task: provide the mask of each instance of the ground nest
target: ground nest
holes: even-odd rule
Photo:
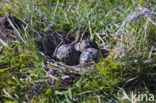
[[[105,58],[109,53],[109,51],[105,49],[99,47],[94,40],[85,39],[77,41],[69,38],[56,32],[51,32],[53,33],[43,33],[43,36],[38,46],[40,52],[41,52],[49,57],[49,59],[53,60],[53,61],[62,63],[64,65],[70,66],[74,66],[83,64],[87,64],[93,62],[97,62],[101,57]]]

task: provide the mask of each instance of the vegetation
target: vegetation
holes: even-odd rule
[[[41,103],[48,102],[46,103],[61,102],[70,103],[74,102],[93,103],[101,103],[105,102],[112,103],[130,103],[135,101],[131,99],[131,93],[148,94],[156,94],[156,53],[155,46],[156,48],[156,16],[155,0],[106,0],[102,1],[98,0],[87,0],[83,1],[79,0],[64,0],[66,1],[58,0],[9,0],[11,1],[4,0],[0,0],[0,15],[1,17],[7,14],[12,14],[26,23],[26,26],[21,30],[17,28],[11,23],[17,40],[14,42],[8,40],[4,41],[0,38],[0,102],[13,103],[24,102]],[[81,24],[80,33],[86,32],[84,35],[94,39],[96,42],[104,48],[109,50],[110,54],[107,58],[103,58],[97,63],[94,71],[86,72],[84,73],[71,84],[63,88],[58,87],[62,79],[59,78],[53,88],[45,81],[44,84],[45,89],[43,92],[35,94],[28,94],[28,89],[36,85],[36,81],[42,80],[48,78],[43,68],[47,63],[47,56],[40,54],[36,42],[40,40],[40,37],[36,34],[41,31],[46,31],[49,26],[48,32],[56,31],[60,33],[60,34],[76,36],[80,24]],[[124,30],[125,30],[124,34],[120,36],[116,36],[117,31],[121,29],[122,24],[130,14],[136,10],[140,5],[147,8],[152,11],[152,15],[146,15],[130,21],[125,25]],[[59,76],[64,75],[61,72]]]

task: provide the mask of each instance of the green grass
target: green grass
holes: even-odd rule
[[[123,101],[124,92],[129,96],[132,91],[136,93],[149,93],[155,94],[156,74],[156,60],[155,47],[152,53],[149,61],[147,62],[152,48],[155,44],[151,44],[150,42],[155,42],[155,36],[156,32],[155,25],[149,22],[147,26],[146,35],[144,30],[147,22],[147,18],[137,19],[136,21],[132,21],[126,25],[127,30],[124,37],[123,41],[122,41],[114,35],[126,17],[139,5],[146,6],[148,3],[149,8],[153,9],[155,5],[155,0],[107,0],[98,2],[95,0],[87,0],[83,3],[79,0],[76,2],[73,0],[68,0],[66,7],[64,1],[57,1],[51,2],[47,0],[43,1],[35,0],[12,0],[8,2],[3,0],[0,0],[0,15],[1,17],[6,14],[12,14],[27,22],[27,28],[22,29],[21,31],[13,26],[18,42],[14,43],[7,41],[3,41],[0,45],[0,102],[12,103],[25,102],[39,103],[67,102],[71,103],[75,102],[79,103],[101,103],[110,101],[120,103],[129,103],[133,101],[127,100]],[[54,89],[50,89],[50,87],[45,81],[45,91],[40,94],[27,94],[27,89],[33,86],[37,80],[48,78],[42,68],[46,63],[46,57],[41,55],[38,51],[35,41],[41,39],[34,33],[38,30],[42,31],[46,30],[49,25],[53,27],[49,31],[55,31],[66,35],[71,30],[80,24],[83,26],[80,31],[82,34],[89,24],[90,21],[91,30],[87,29],[85,35],[91,37],[91,31],[93,35],[93,39],[99,44],[105,43],[104,48],[111,50],[110,56],[104,59],[102,59],[96,64],[97,70],[85,73],[71,85],[61,90],[57,84],[56,84]],[[75,36],[78,29],[77,27],[70,35]],[[119,44],[122,44],[123,55],[120,54],[121,48]],[[152,18],[153,22],[156,22],[155,14]],[[71,10],[69,11],[70,4],[74,4]],[[45,6],[45,4],[53,5],[55,6]]]

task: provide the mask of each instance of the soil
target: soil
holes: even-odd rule
[[[46,85],[48,85],[44,83],[46,82],[47,83],[50,85],[50,89],[54,89],[56,82],[56,80],[52,78],[49,79],[40,81],[41,82],[35,83],[35,85],[31,87],[28,87],[27,92],[29,94],[35,94],[33,95],[38,94],[45,92],[46,90]],[[80,75],[78,74],[69,74],[66,76],[70,76],[68,78],[62,79],[61,80],[60,84],[58,85],[57,90],[63,90],[68,86],[73,85],[73,83],[77,81],[78,78],[80,78]]]
[[[9,19],[11,21],[16,28],[21,28],[22,26],[26,26],[25,25],[21,20],[17,18],[13,15],[7,15],[3,16],[0,20],[0,39],[5,40],[15,40],[16,37],[15,37],[13,33],[13,29],[9,22]]]

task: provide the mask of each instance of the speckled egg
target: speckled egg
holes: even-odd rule
[[[100,56],[99,50],[95,48],[89,48],[84,50],[83,50],[80,56],[79,62],[80,64],[92,62],[98,60],[98,59]]]
[[[39,47],[41,48],[41,52],[42,51],[46,54],[50,56],[51,55],[52,55],[55,49],[60,43],[60,41],[61,43],[63,39],[63,43],[69,43],[70,41],[70,40],[65,38],[64,36],[57,33],[58,32],[54,32],[52,33],[43,33],[43,36]]]
[[[58,48],[58,49],[56,53],[56,58],[60,61],[68,65],[77,65],[78,63],[79,58],[80,54],[78,51],[76,51],[75,47],[69,44],[64,44],[62,45]]]
[[[86,49],[89,48],[98,48],[98,45],[92,40],[83,40],[79,42],[75,45],[76,50],[80,52],[81,52]]]

